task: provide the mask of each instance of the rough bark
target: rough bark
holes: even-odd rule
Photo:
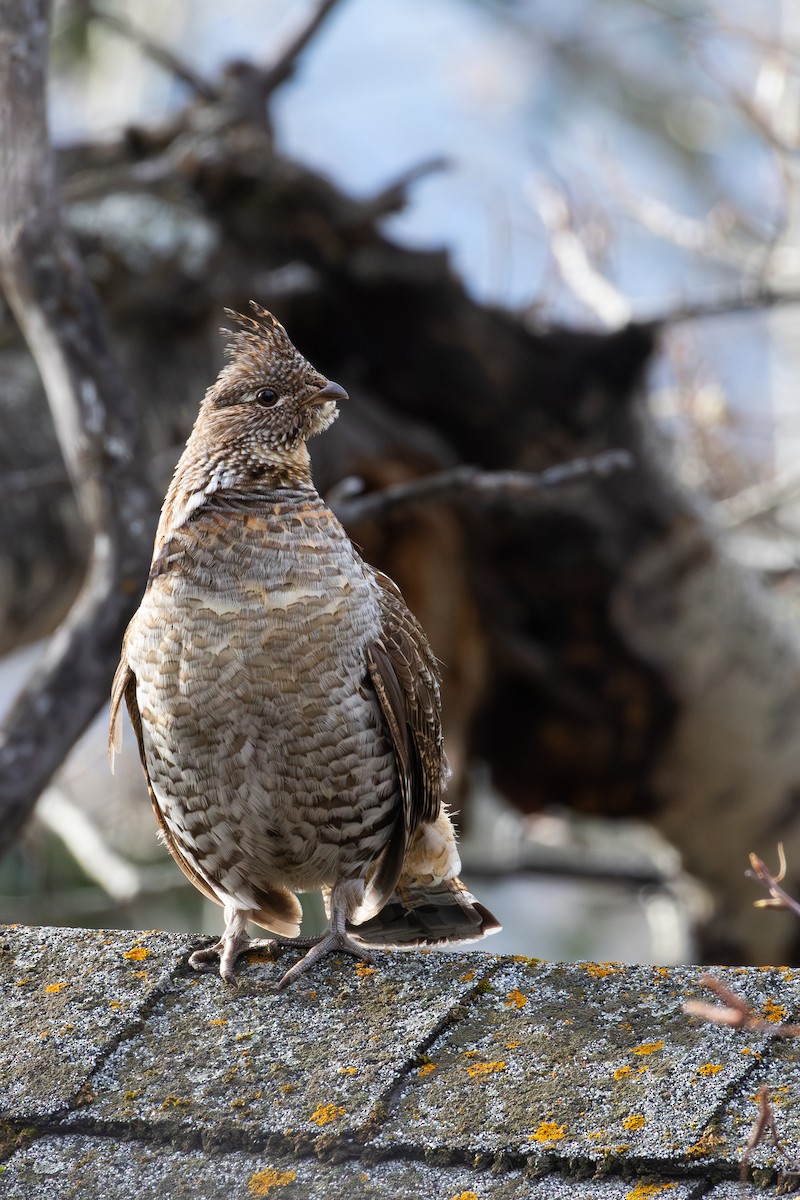
[[[48,53],[48,5],[42,0],[2,0],[0,7],[0,179],[0,282],[41,374],[64,463],[92,543],[88,571],[77,599],[50,643],[46,657],[4,723],[0,745],[0,850],[10,844],[40,793],[97,710],[98,701],[113,672],[121,632],[146,568],[154,508],[151,491],[145,477],[135,407],[111,352],[94,292],[87,280],[74,238],[62,221],[46,121],[45,99]]]

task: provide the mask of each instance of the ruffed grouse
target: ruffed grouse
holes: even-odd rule
[[[146,594],[126,633],[113,688],[110,743],[112,753],[121,743],[121,700],[126,701],[162,836],[181,869],[201,892],[224,907],[226,927],[219,943],[191,955],[191,966],[208,970],[218,959],[221,976],[231,982],[238,955],[277,941],[252,940],[245,929],[249,920],[310,950],[279,981],[283,987],[329,951],[343,951],[367,960],[366,946],[409,947],[479,939],[500,926],[461,884],[453,830],[440,796],[448,773],[442,745],[438,667],[423,632],[390,579],[364,563],[312,483],[306,440],[330,426],[347,394],[304,360],[273,315],[252,303],[256,318],[227,313],[239,325],[227,348],[229,360],[206,395],[165,499]],[[327,932],[315,938],[298,938],[302,911],[296,893],[322,890],[329,916]]]

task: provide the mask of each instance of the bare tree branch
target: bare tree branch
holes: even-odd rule
[[[37,798],[106,697],[123,630],[147,569],[155,506],[143,468],[135,406],[112,355],[96,298],[88,281],[73,238],[62,218],[47,127],[45,99],[49,32],[48,0],[0,0],[0,282],[39,368],[68,473],[93,540],[92,558],[82,591],[39,666],[0,729],[0,851],[8,847],[30,813]]]
[[[151,38],[148,34],[136,27],[127,17],[108,11],[96,4],[90,4],[89,15],[137,46],[153,61],[189,87],[193,92],[211,102],[218,98],[218,90],[206,80],[187,63],[167,47]]]
[[[263,71],[263,91],[266,98],[291,77],[295,70],[300,57],[323,23],[336,6],[339,0],[317,0],[315,8],[307,22],[289,43],[273,65]]]
[[[655,315],[637,317],[635,323],[645,328],[655,329],[680,323],[714,317],[800,304],[800,291],[790,291],[760,286],[751,290],[744,288],[739,292],[732,295],[723,295],[716,298],[680,303]]]
[[[511,502],[536,503],[541,493],[553,488],[615,473],[632,468],[633,458],[626,450],[611,449],[592,456],[553,466],[539,473],[515,471],[485,471],[472,466],[459,466],[361,496],[353,496],[356,481],[347,480],[327,499],[344,525],[364,520],[379,519],[387,514],[433,499],[468,501],[484,504],[507,504]]]

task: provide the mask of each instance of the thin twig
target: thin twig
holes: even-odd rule
[[[684,1003],[683,1010],[687,1015],[694,1016],[714,1024],[735,1028],[742,1028],[754,1033],[763,1034],[774,1037],[800,1037],[800,1024],[776,1023],[756,1015],[751,1006],[718,978],[705,973],[700,979],[700,984],[708,988],[716,994],[722,1002],[721,1006],[691,1000]]]
[[[695,320],[748,312],[755,310],[766,310],[776,307],[800,304],[800,291],[776,289],[761,286],[751,291],[743,290],[732,295],[725,295],[709,300],[701,300],[678,304],[657,314],[635,318],[635,324],[648,329],[655,329]]]
[[[634,461],[630,453],[621,449],[611,449],[592,456],[556,465],[538,473],[517,471],[485,471],[473,466],[463,465],[389,487],[363,496],[341,495],[334,499],[334,510],[345,525],[364,520],[379,519],[392,512],[434,499],[461,500],[490,504],[516,502],[535,503],[543,492],[561,486],[582,482],[591,478],[606,477],[618,471],[631,469]]]
[[[273,65],[263,71],[263,93],[266,98],[293,75],[300,57],[320,27],[339,2],[339,0],[317,0],[317,4],[309,19],[285,48]]]
[[[140,29],[125,16],[110,12],[95,4],[89,6],[89,15],[140,48],[146,56],[189,87],[198,95],[209,101],[213,101],[218,98],[218,90],[171,50]]]
[[[448,159],[442,156],[438,156],[426,160],[408,169],[374,196],[364,202],[361,209],[365,219],[374,221],[403,209],[407,202],[409,189],[420,180],[432,174],[447,170],[450,164]]]
[[[791,1159],[780,1140],[770,1098],[769,1090],[766,1085],[762,1084],[757,1094],[758,1112],[743,1155],[740,1168],[740,1183],[746,1183],[752,1157],[758,1145],[769,1136],[778,1154],[790,1164],[791,1169],[783,1174],[794,1176],[798,1174],[796,1160]]]
[[[754,901],[754,906],[761,908],[780,908],[789,910],[800,918],[800,903],[792,897],[780,886],[780,882],[784,879],[786,871],[786,861],[784,852],[783,843],[778,843],[779,870],[777,875],[773,875],[766,867],[763,861],[754,853],[749,854],[752,869],[745,872],[746,876],[762,884],[768,891],[771,898]]]

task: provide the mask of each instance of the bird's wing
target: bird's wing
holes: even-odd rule
[[[423,630],[406,605],[398,588],[385,574],[371,570],[377,589],[382,619],[382,634],[368,649],[368,670],[389,729],[396,756],[401,790],[406,841],[420,825],[436,820],[441,806],[441,794],[448,775],[441,728],[440,681],[437,663]]]
[[[113,754],[121,748],[121,705],[124,698],[135,735],[152,805],[165,845],[183,873],[198,890],[214,903],[221,904],[222,900],[212,889],[209,884],[182,852],[168,826],[152,785],[145,749],[142,720],[136,692],[136,675],[127,660],[123,645],[123,653],[113,681],[109,738],[109,754],[113,761]],[[302,918],[302,909],[296,897],[284,889],[253,886],[252,890],[259,906],[250,913],[251,920],[274,932],[289,937],[297,936]]]
[[[178,849],[165,821],[153,789],[146,758],[141,717],[136,692],[136,677],[126,658],[123,646],[123,654],[114,677],[111,696],[111,710],[109,736],[109,756],[113,764],[113,755],[121,749],[122,703],[124,699],[137,741],[141,763],[143,768],[152,805],[165,843],[176,863],[194,886],[208,898],[219,904],[219,900],[202,877],[195,871]]]

